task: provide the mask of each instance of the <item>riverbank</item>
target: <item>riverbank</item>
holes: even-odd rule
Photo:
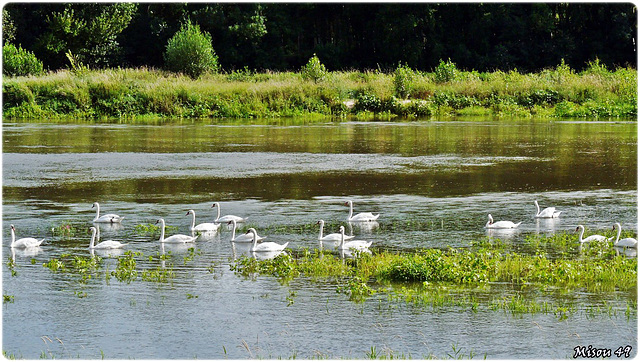
[[[223,74],[210,74],[194,80],[187,77],[153,69],[115,69],[95,71],[60,71],[37,77],[5,77],[3,84],[3,119],[97,119],[112,118],[133,119],[154,117],[175,118],[281,118],[288,117],[380,119],[478,115],[500,117],[532,117],[635,118],[637,114],[637,70],[624,67],[611,72],[595,62],[585,71],[578,73],[564,65],[537,73],[525,74],[498,71],[489,73],[453,71],[445,74],[421,72],[402,67],[391,73],[372,71],[327,72],[322,78],[306,79],[301,72],[257,73],[246,70]]]

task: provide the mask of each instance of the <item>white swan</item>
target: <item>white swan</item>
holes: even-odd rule
[[[364,251],[372,245],[372,241],[368,242],[363,240],[352,240],[345,243],[345,230],[344,226],[340,226],[340,230],[341,238],[340,243],[338,247],[339,250],[355,250]]]
[[[124,217],[121,217],[115,214],[106,214],[102,216],[100,216],[100,207],[98,202],[94,202],[92,208],[96,207],[96,216],[93,220],[94,223],[120,223]]]
[[[112,240],[108,240],[101,242],[96,245],[95,246],[95,241],[97,232],[97,228],[93,227],[88,228],[92,231],[92,235],[89,248],[92,249],[119,249],[123,248],[123,247],[128,244],[123,244],[117,241]]]
[[[347,217],[347,221],[354,222],[365,222],[374,221],[381,215],[379,214],[375,215],[371,213],[359,213],[355,215],[353,215],[353,204],[352,200],[349,200],[345,202],[345,206],[349,206],[350,210],[349,211],[349,216]]]
[[[637,248],[637,244],[638,242],[636,239],[632,238],[625,238],[621,240],[619,240],[621,233],[621,227],[620,223],[615,223],[613,227],[613,229],[617,229],[618,230],[615,242],[614,241],[614,246],[620,247]]]
[[[541,211],[538,203],[537,200],[534,200],[534,203],[537,209],[536,215],[533,217],[538,218],[558,218],[561,212],[563,211],[556,211],[556,207],[548,207],[544,209]]]
[[[165,239],[165,222],[163,218],[157,220],[156,224],[161,223],[161,233],[159,241],[162,243],[169,243],[180,244],[194,242],[197,238],[197,236],[191,236],[180,234],[173,235]]]
[[[485,228],[498,229],[508,229],[517,228],[521,223],[522,222],[517,223],[517,224],[510,221],[502,221],[494,222],[493,218],[491,214],[488,214],[488,221],[485,226]]]
[[[583,239],[583,235],[585,231],[585,229],[583,225],[578,225],[576,228],[576,233],[579,229],[580,231],[579,238],[579,242],[582,243],[595,241],[600,242],[607,240],[608,239],[604,236],[595,234]]]
[[[38,240],[34,238],[22,238],[15,241],[15,229],[14,225],[11,225],[11,242],[10,247],[13,248],[25,249],[30,248],[35,248],[40,246],[45,239]]]
[[[250,228],[246,234],[252,233],[252,238],[253,244],[250,250],[252,252],[269,252],[280,251],[284,250],[287,246],[289,241],[282,245],[272,242],[264,242],[260,244],[257,243],[257,233],[254,228]]]
[[[233,224],[232,234],[231,241],[234,242],[240,243],[251,242],[253,241],[253,235],[243,234],[236,237],[236,233],[237,223],[235,220],[232,220],[227,223],[229,224]],[[259,236],[256,231],[257,240],[260,241],[264,239],[264,237]]]
[[[320,224],[320,228],[318,240],[323,241],[340,241],[342,237],[340,233],[334,233],[328,234],[323,236],[324,220],[319,220],[316,224]],[[354,238],[356,236],[350,235],[352,236],[346,236],[345,234],[344,239],[346,240],[350,240]]]
[[[213,207],[217,208],[217,218],[213,221],[217,223],[221,223],[228,222],[234,220],[238,223],[244,222],[248,219],[237,216],[233,215],[226,215],[222,217],[220,217],[220,213],[221,213],[220,209],[220,205],[218,202],[214,202]]]
[[[192,222],[190,228],[191,231],[200,232],[213,232],[217,231],[220,226],[220,224],[212,223],[201,223],[197,225],[195,223],[196,218],[194,210],[190,210],[186,213],[186,217],[188,215],[192,215]]]

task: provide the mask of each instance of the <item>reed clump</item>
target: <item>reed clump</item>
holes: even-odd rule
[[[577,73],[563,63],[554,68],[535,73],[521,74],[517,70],[488,72],[458,70],[450,61],[432,72],[421,72],[402,66],[390,73],[378,71],[326,71],[310,76],[303,72],[269,72],[257,73],[246,69],[229,73],[206,74],[197,79],[156,69],[123,69],[89,70],[83,72],[59,71],[40,76],[6,77],[3,81],[3,109],[5,119],[49,118],[54,119],[82,118],[91,119],[116,118],[127,119],[144,117],[211,118],[275,118],[305,116],[369,119],[401,117],[425,117],[445,115],[468,115],[570,117],[596,118],[609,117],[635,118],[637,114],[637,70],[630,68],[606,69],[596,60],[584,71]]]

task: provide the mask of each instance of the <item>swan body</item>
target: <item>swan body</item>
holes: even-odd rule
[[[94,223],[120,223],[124,217],[121,217],[115,214],[107,214],[100,216],[100,207],[98,202],[94,202],[92,208],[96,207],[96,216],[93,220]]]
[[[253,244],[250,250],[252,252],[271,252],[280,251],[284,250],[287,246],[288,242],[282,245],[272,242],[264,242],[260,244],[257,243],[257,233],[254,228],[250,228],[247,233],[247,234],[251,233],[252,235]]]
[[[352,200],[347,200],[349,201],[345,202],[345,206],[349,206],[350,210],[349,211],[349,216],[347,217],[347,221],[354,222],[367,222],[374,221],[381,215],[379,214],[375,215],[371,213],[359,213],[355,215],[353,215],[353,204]]]
[[[510,221],[502,221],[494,222],[491,214],[488,214],[488,222],[486,223],[485,228],[496,229],[510,229],[517,228],[521,223],[522,222],[516,223],[514,223]]]
[[[161,223],[161,233],[159,241],[162,243],[166,243],[179,244],[194,242],[197,238],[197,236],[191,236],[180,234],[176,234],[169,237],[165,239],[165,222],[163,218],[157,220],[156,224]]]
[[[536,215],[533,217],[538,218],[558,218],[562,211],[556,211],[556,207],[548,207],[544,209],[541,211],[538,203],[537,200],[534,200],[534,203],[537,209]]]
[[[96,235],[98,230],[94,227],[90,227],[91,232],[92,230],[92,235],[89,248],[92,249],[119,249],[123,248],[126,244],[123,244],[117,241],[112,240],[108,240],[101,242],[96,245],[95,242]]]
[[[344,236],[345,231],[344,226],[340,226],[340,230],[341,238],[340,243],[338,247],[339,250],[355,250],[364,251],[372,245],[372,241],[368,242],[363,240],[352,240],[345,243],[345,234]]]
[[[621,240],[619,239],[621,234],[621,226],[619,223],[615,223],[613,228],[618,230],[615,242],[614,241],[614,246],[620,247],[637,248],[637,244],[638,242],[636,239],[632,238],[625,238]]]
[[[253,241],[253,236],[248,234],[243,234],[236,237],[236,233],[237,223],[235,220],[232,220],[227,223],[229,224],[233,224],[232,234],[231,241],[240,243],[251,242]],[[257,241],[260,241],[264,239],[264,237],[259,236],[256,231],[256,235]]]
[[[248,219],[233,215],[227,215],[220,217],[220,206],[218,202],[214,202],[213,206],[211,207],[216,207],[217,209],[217,216],[214,222],[219,223],[229,222],[233,220],[235,220],[237,224],[238,223],[244,222]]]
[[[583,239],[583,235],[585,231],[585,229],[583,225],[578,225],[576,229],[576,233],[580,229],[579,240],[580,243],[591,242],[595,241],[600,242],[608,240],[605,236],[595,234]]]
[[[197,225],[195,223],[196,215],[195,217],[195,212],[194,210],[190,210],[185,214],[188,215],[192,215],[192,222],[190,228],[191,231],[200,232],[213,232],[217,231],[220,226],[220,224],[212,223],[201,223]]]
[[[10,247],[13,248],[23,249],[32,248],[36,248],[40,246],[44,240],[44,239],[39,240],[34,238],[22,238],[15,241],[15,229],[14,225],[11,225],[11,242]]]
[[[340,241],[342,236],[340,233],[334,233],[328,234],[323,236],[324,220],[320,220],[316,223],[320,225],[319,237],[317,238],[321,241]],[[345,235],[344,238],[346,240],[350,240],[354,238],[356,236],[349,236]]]

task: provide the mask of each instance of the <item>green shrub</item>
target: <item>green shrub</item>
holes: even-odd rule
[[[38,75],[43,73],[43,63],[36,58],[34,54],[18,46],[18,47],[8,43],[3,46],[3,74],[9,76],[19,76]]]
[[[312,58],[310,58],[307,64],[303,66],[301,70],[302,78],[306,80],[312,80],[316,83],[325,79],[328,73],[325,66],[321,63],[318,57],[314,54]]]
[[[218,58],[215,53],[212,44],[211,36],[207,33],[202,33],[198,25],[187,22],[168,42],[164,56],[167,68],[171,71],[184,73],[194,79],[207,72],[217,72],[219,68]]]
[[[414,72],[411,68],[406,65],[399,65],[396,69],[394,73],[394,84],[395,96],[401,98],[407,98],[411,92],[412,85],[412,81],[414,76]]]
[[[435,83],[442,83],[449,82],[455,79],[458,72],[456,65],[449,59],[446,63],[441,59],[439,64],[436,68],[434,72],[435,78]]]

